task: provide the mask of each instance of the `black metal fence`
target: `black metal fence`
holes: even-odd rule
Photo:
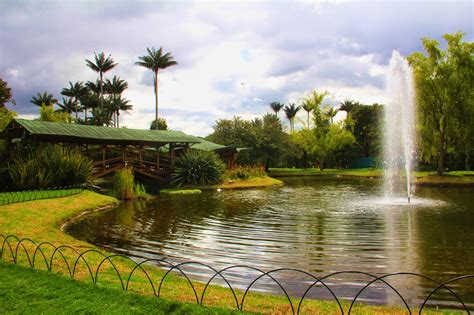
[[[138,262],[127,256],[119,254],[107,254],[92,248],[80,251],[76,248],[66,245],[56,246],[49,242],[37,243],[27,237],[21,239],[14,235],[0,235],[0,240],[2,244],[0,252],[0,260],[11,261],[17,265],[21,254],[31,268],[41,268],[38,264],[49,271],[57,270],[60,263],[71,279],[75,279],[81,264],[92,284],[97,284],[99,277],[105,270],[104,265],[109,264],[113,270],[112,273],[122,290],[129,291],[132,277],[137,271],[141,272],[151,293],[157,297],[161,297],[165,281],[172,272],[180,274],[187,283],[192,291],[196,304],[204,305],[204,299],[213,281],[219,279],[230,292],[236,309],[243,312],[246,300],[258,281],[265,277],[274,283],[281,291],[286,299],[290,312],[294,314],[301,314],[303,302],[308,301],[308,293],[317,286],[324,288],[335,303],[341,314],[350,314],[354,311],[356,303],[363,293],[370,287],[376,283],[384,285],[398,297],[404,309],[410,314],[417,311],[420,315],[424,310],[432,306],[429,301],[439,290],[444,290],[451,295],[456,303],[455,308],[470,315],[472,311],[455,290],[456,285],[465,280],[474,281],[474,273],[454,278],[447,281],[438,281],[430,277],[414,273],[404,272],[378,275],[357,271],[346,271],[336,272],[320,277],[299,269],[289,268],[283,268],[266,271],[246,265],[235,265],[218,270],[206,264],[198,262],[191,262],[173,263],[165,259],[146,259]],[[416,277],[432,283],[433,288],[416,309],[411,307],[406,299],[396,287],[388,282],[388,279],[407,276]],[[371,279],[365,283],[361,283],[361,287],[349,301],[350,305],[347,307],[348,296],[342,298],[337,295],[329,283],[332,278],[342,275],[363,275]],[[276,274],[289,271],[307,276],[312,280],[297,300],[291,297],[285,285],[276,279]],[[232,286],[231,282],[223,273],[242,268],[250,270],[258,274],[245,289],[239,290]],[[195,281],[184,270],[184,266],[193,266],[208,269],[212,275],[207,282],[201,283],[204,287],[199,295]],[[150,274],[144,267],[151,264],[158,265],[164,267],[166,271],[159,281],[154,282]],[[129,267],[129,272],[120,271],[117,264],[125,262]],[[94,253],[100,257],[92,263],[85,258]],[[66,257],[68,250],[73,256]],[[239,300],[237,292],[242,296]],[[342,305],[346,305],[346,311]]]
[[[85,189],[86,184],[82,184],[80,185],[76,185],[60,187],[55,187],[38,190],[15,191],[13,192],[0,192],[0,206],[14,203],[23,202],[41,199],[55,198],[69,196],[77,194],[81,192]]]

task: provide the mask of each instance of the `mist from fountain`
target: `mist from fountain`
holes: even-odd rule
[[[389,70],[387,78],[387,88],[388,102],[385,110],[384,133],[384,192],[386,198],[390,198],[399,197],[405,193],[409,203],[413,192],[413,177],[414,159],[416,150],[415,143],[416,139],[415,128],[415,96],[413,74],[407,60],[394,50],[389,65]]]

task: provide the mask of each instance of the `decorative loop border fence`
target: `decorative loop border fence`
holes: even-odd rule
[[[394,292],[400,299],[409,314],[412,314],[412,309],[403,295],[392,285],[388,283],[386,279],[404,276],[414,276],[432,282],[435,287],[425,298],[418,310],[420,315],[429,305],[428,303],[434,294],[443,289],[450,293],[459,304],[459,308],[468,314],[472,312],[452,287],[454,283],[469,279],[474,280],[474,273],[458,277],[442,282],[436,280],[430,277],[415,273],[403,272],[387,274],[380,276],[358,271],[344,271],[336,272],[320,277],[299,269],[289,268],[281,268],[268,271],[245,265],[234,265],[218,270],[209,265],[203,263],[190,261],[191,262],[173,263],[163,259],[148,259],[138,262],[127,256],[119,254],[107,255],[95,249],[87,249],[81,252],[75,248],[67,245],[56,246],[49,242],[38,243],[28,238],[21,239],[14,235],[6,235],[0,234],[0,240],[3,240],[0,252],[0,260],[5,260],[8,256],[13,263],[17,265],[21,248],[31,268],[38,268],[37,261],[38,257],[42,260],[47,270],[52,272],[56,256],[66,268],[70,278],[75,279],[80,263],[83,263],[92,283],[97,284],[101,271],[104,272],[104,264],[109,263],[113,270],[123,291],[129,291],[131,280],[137,270],[141,271],[145,277],[154,296],[161,297],[163,284],[170,274],[175,271],[182,275],[192,290],[197,305],[204,305],[204,299],[209,288],[214,279],[221,278],[229,289],[232,295],[237,310],[243,311],[246,299],[254,286],[259,280],[265,277],[274,282],[282,291],[293,314],[300,314],[302,305],[311,289],[318,285],[324,287],[330,294],[337,305],[341,314],[345,314],[341,298],[336,295],[327,282],[332,278],[339,275],[363,275],[372,279],[361,288],[350,302],[347,314],[351,314],[358,299],[364,292],[368,288],[375,283],[381,283]],[[295,272],[309,277],[314,280],[306,289],[296,305],[293,302],[287,290],[282,283],[277,280],[274,275],[283,272]],[[223,273],[235,269],[243,268],[259,273],[243,291],[243,295],[239,302],[237,291]],[[193,282],[182,268],[186,266],[203,267],[214,273],[206,283],[200,296]],[[156,286],[150,275],[142,265],[152,263],[168,269]],[[132,265],[131,270],[128,274],[121,273],[114,260],[123,259]],[[98,266],[94,270],[91,263],[85,258],[93,253],[102,257],[94,263]],[[65,257],[66,250],[72,251],[75,255],[74,264]],[[50,256],[47,255],[45,248],[49,248]]]
[[[69,196],[77,194],[81,192],[86,188],[86,184],[82,184],[80,185],[74,185],[61,187],[57,187],[47,188],[40,190],[28,190],[24,191],[4,192],[0,192],[0,206],[14,203],[23,202],[41,199],[45,199],[62,197]]]

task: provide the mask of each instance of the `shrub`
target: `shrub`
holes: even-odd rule
[[[216,184],[221,181],[221,177],[225,169],[225,166],[218,156],[218,155],[213,152],[193,150],[187,152],[176,160],[174,172],[172,174],[172,183],[178,186],[189,184],[201,186],[204,185],[211,185]]]
[[[113,191],[117,198],[124,200],[129,200],[135,197],[134,175],[131,167],[125,167],[115,172],[113,180]]]
[[[235,168],[227,171],[226,174],[226,178],[231,180],[240,179],[246,179],[262,177],[266,176],[266,174],[264,170],[260,167],[240,166],[239,166]]]
[[[92,174],[92,162],[84,156],[78,149],[72,148],[67,148],[57,145],[47,145],[32,150],[30,154],[25,157],[14,158],[12,162],[8,164],[10,177],[16,189],[33,189],[51,187],[61,187],[86,183]]]

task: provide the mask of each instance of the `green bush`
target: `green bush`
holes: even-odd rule
[[[135,194],[134,177],[133,172],[131,167],[125,167],[115,172],[113,180],[113,191],[116,197],[123,200],[129,200],[135,198]]]
[[[228,179],[233,180],[239,179],[243,179],[243,180],[247,179],[263,177],[267,175],[266,174],[264,170],[260,167],[240,166],[239,166],[235,168],[227,171],[225,175],[227,180]]]
[[[172,183],[178,186],[189,184],[198,186],[211,185],[219,183],[225,169],[225,166],[218,156],[218,155],[212,152],[194,150],[187,152],[176,160],[174,172],[172,174]]]
[[[133,168],[129,167],[125,167],[119,170],[114,174],[113,183],[113,194],[118,198],[124,200],[130,200],[139,197],[143,197],[147,196],[146,190],[145,186],[139,183],[135,183]]]
[[[8,163],[10,177],[16,189],[34,189],[50,187],[61,187],[86,183],[92,174],[92,162],[83,155],[78,149],[72,148],[67,148],[57,145],[46,145],[35,149],[25,157],[20,157],[14,158],[12,162]]]

